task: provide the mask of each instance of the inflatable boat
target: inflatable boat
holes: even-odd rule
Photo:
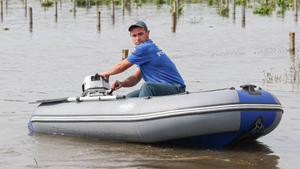
[[[44,100],[36,101],[40,104],[34,112],[29,122],[28,127],[35,132],[40,132],[54,134],[60,134],[117,141],[147,143],[168,142],[172,142],[190,145],[215,146],[222,146],[242,140],[245,138],[256,139],[269,133],[275,129],[280,122],[283,112],[282,106],[277,98],[272,94],[253,85],[245,85],[241,86],[241,90],[236,90],[232,88],[198,92],[190,92],[174,95],[156,97],[134,98],[127,98],[124,96],[113,96],[109,90],[109,84],[101,77],[87,76],[83,86],[83,93],[81,97]]]

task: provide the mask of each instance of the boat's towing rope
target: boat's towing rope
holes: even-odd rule
[[[187,91],[185,92],[186,94],[193,93],[200,93],[211,92],[225,90],[235,90],[235,88],[233,87],[229,87],[231,88],[226,88],[214,89],[210,90],[200,91],[191,92]]]
[[[90,97],[70,97],[62,98],[52,99],[42,100],[38,100],[35,102],[30,102],[30,104],[41,103],[51,103],[68,102],[75,102],[92,101],[98,101],[115,100],[124,99],[127,97],[124,95],[116,95],[114,96],[106,96]]]

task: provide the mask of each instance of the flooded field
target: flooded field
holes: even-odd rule
[[[300,118],[299,53],[300,35],[299,22],[295,22],[293,9],[286,10],[284,14],[279,14],[275,11],[269,16],[254,15],[251,8],[246,8],[246,23],[242,25],[241,14],[241,6],[237,4],[235,20],[230,12],[228,17],[219,16],[217,5],[208,5],[207,1],[184,2],[183,12],[179,17],[175,34],[171,29],[171,5],[166,3],[158,5],[150,2],[137,6],[133,3],[131,8],[125,8],[124,15],[120,5],[116,5],[114,22],[112,22],[110,5],[92,6],[88,8],[77,6],[75,15],[72,10],[73,6],[72,2],[64,0],[58,6],[58,16],[55,22],[53,7],[43,8],[40,0],[29,0],[27,5],[33,9],[33,25],[30,29],[28,11],[25,13],[23,1],[17,0],[8,0],[3,9],[3,14],[0,24],[0,118],[0,168],[218,168],[299,168],[298,155],[300,151]],[[127,29],[134,20],[142,20],[146,22],[150,31],[150,38],[173,60],[185,81],[188,91],[198,91],[231,87],[239,88],[243,84],[254,84],[274,94],[282,103],[284,110],[282,121],[276,129],[268,135],[255,141],[247,142],[231,147],[222,148],[190,147],[160,144],[141,144],[110,142],[84,138],[36,133],[32,136],[28,136],[27,124],[32,113],[38,105],[28,103],[37,100],[44,99],[79,96],[81,92],[81,85],[84,77],[107,69],[122,58],[122,49],[129,49],[130,53],[134,47]],[[291,55],[289,51],[289,32],[296,32],[296,55]],[[129,76],[135,68],[131,68],[122,74],[112,76],[111,80],[122,80]],[[118,90],[114,94],[125,94],[140,87],[141,83],[135,87]],[[101,11],[101,29],[97,28],[97,11]]]

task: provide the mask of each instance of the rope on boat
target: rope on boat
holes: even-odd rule
[[[195,93],[200,93],[211,92],[225,90],[235,90],[235,88],[233,87],[229,87],[231,88],[224,88],[216,89],[201,91],[191,92],[187,91],[185,92],[186,94]]]
[[[113,96],[106,96],[90,97],[69,97],[53,99],[42,100],[38,100],[35,102],[30,102],[30,104],[41,103],[51,103],[68,102],[75,102],[92,101],[100,101],[115,100],[124,99],[127,97],[124,95],[117,95]]]

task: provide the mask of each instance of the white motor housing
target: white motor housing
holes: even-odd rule
[[[105,95],[106,91],[110,89],[110,86],[108,81],[103,77],[96,75],[89,75],[91,76],[86,76],[82,85],[82,91],[83,89],[82,97],[89,96],[89,97],[96,96],[100,96]]]

